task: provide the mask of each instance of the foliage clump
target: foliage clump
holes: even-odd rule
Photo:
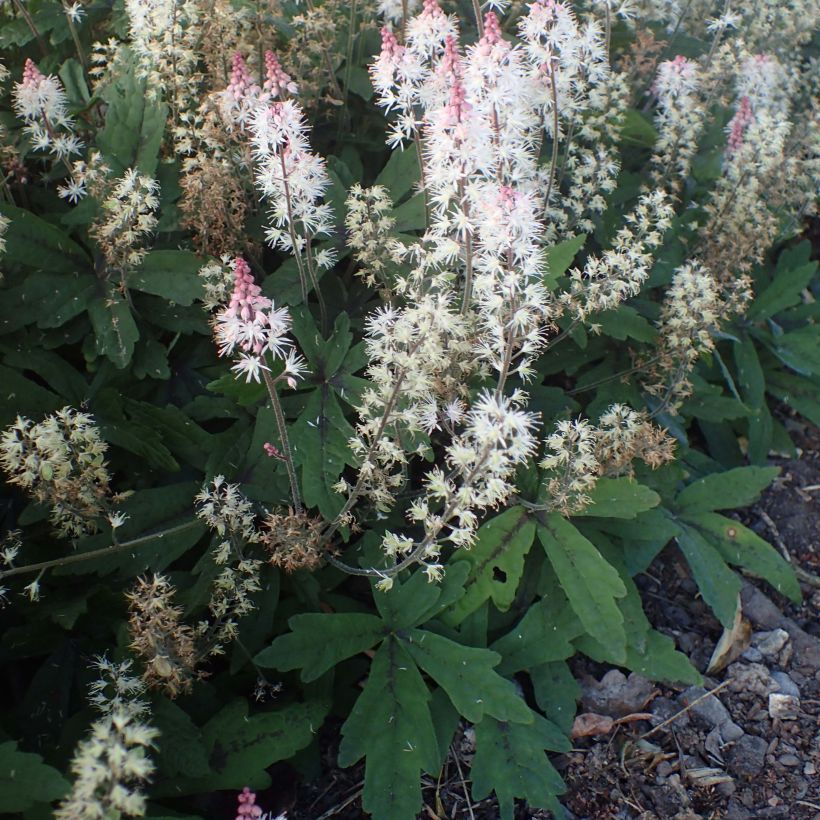
[[[0,783],[0,812],[59,800],[60,817],[161,816],[220,790],[233,791],[241,816],[258,816],[272,763],[302,760],[330,711],[342,718],[339,764],[366,762],[362,809],[383,820],[415,817],[421,805],[421,777],[440,773],[458,736],[473,729],[472,797],[496,796],[499,816],[511,819],[516,799],[558,812],[563,784],[547,753],[567,749],[576,688],[567,660],[577,653],[657,679],[697,683],[698,671],[644,616],[634,579],[667,546],[678,550],[720,624],[730,629],[739,614],[739,567],[799,600],[794,571],[767,542],[720,512],[753,502],[774,476],[767,456],[794,449],[772,399],[820,422],[816,264],[800,235],[816,210],[818,60],[812,40],[816,3],[755,0],[744,4],[533,0],[529,3],[396,2],[156,0],[101,6],[15,0],[0,16],[0,158],[6,174],[0,197],[0,463],[7,482],[0,513],[5,663],[29,696],[10,701],[0,725],[15,740],[0,746],[0,760],[39,787],[20,794]],[[92,685],[99,718],[84,717],[75,692],[93,655],[106,682]],[[45,678],[58,680],[60,713],[37,723]],[[74,745],[69,785],[57,771]]]

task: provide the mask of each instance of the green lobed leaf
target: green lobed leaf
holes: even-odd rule
[[[312,742],[326,715],[330,704],[319,700],[291,704],[277,709],[248,715],[248,702],[239,698],[223,708],[203,727],[202,732],[208,754],[208,762],[213,774],[204,780],[195,781],[203,791],[222,789],[240,790],[249,783],[266,784],[270,782],[265,770],[275,762],[289,758]]]
[[[779,592],[798,604],[802,599],[802,593],[793,569],[770,544],[751,530],[736,521],[714,513],[705,512],[697,514],[686,515],[682,520],[698,529],[703,536],[713,544],[728,563],[745,568],[768,582]]]
[[[734,621],[738,595],[742,586],[738,577],[728,566],[718,550],[693,527],[684,525],[681,532],[676,538],[677,542],[687,561],[704,600],[710,607],[724,627],[731,628]]]
[[[504,720],[515,722],[530,722],[533,714],[522,698],[518,695],[512,682],[502,677],[493,668],[501,661],[501,656],[490,650],[466,646],[429,631],[414,628],[407,636],[401,635],[403,646],[416,663],[445,690],[459,713],[471,722],[476,723],[486,714]]]
[[[63,796],[69,790],[69,784],[57,770],[43,763],[42,759],[39,755],[20,751],[14,741],[0,743],[0,812],[7,813],[20,812],[37,803],[49,803]]]
[[[301,678],[305,683],[316,679],[340,662],[370,648],[386,636],[385,623],[376,616],[363,613],[307,613],[292,617],[289,621],[291,632],[278,637],[271,646],[256,654],[255,661],[259,666],[275,668],[284,671],[301,669]]]
[[[572,238],[563,241],[549,248],[546,253],[548,271],[545,277],[545,285],[551,290],[556,287],[560,279],[572,264],[575,257],[584,245],[587,239],[587,234],[580,234]]]
[[[657,506],[660,502],[660,496],[649,488],[628,477],[600,478],[588,493],[591,503],[579,514],[586,517],[614,518],[633,519],[640,514]]]
[[[350,766],[365,756],[365,781],[362,799],[362,807],[377,820],[398,820],[415,817],[421,806],[420,774],[435,771],[439,757],[436,734],[430,711],[430,693],[414,662],[395,638],[390,636],[381,646],[374,657],[366,684],[342,728],[342,739],[337,760],[341,766]]]
[[[773,316],[783,310],[800,302],[802,292],[810,283],[817,271],[817,261],[808,262],[809,242],[804,242],[796,248],[781,252],[771,283],[757,294],[747,312],[747,318],[753,321],[759,321]]]
[[[96,144],[116,174],[121,176],[127,168],[134,168],[141,173],[151,176],[155,174],[168,112],[167,106],[161,102],[150,100],[146,94],[146,82],[136,77],[136,60],[126,52],[122,70],[116,73],[113,82],[106,86],[101,96],[107,104],[104,129],[96,137]]]
[[[529,673],[536,702],[548,720],[552,721],[565,734],[569,737],[576,712],[576,702],[581,696],[581,688],[569,667],[563,660],[541,664],[530,669]]]
[[[498,669],[503,674],[510,674],[525,669],[529,669],[547,662],[564,660],[576,653],[572,641],[584,633],[584,628],[560,591],[556,597],[545,597],[530,605],[522,618],[509,632],[498,639],[490,647],[503,657]]]
[[[502,611],[508,609],[513,602],[524,568],[525,558],[532,545],[536,526],[522,506],[516,506],[486,522],[479,528],[477,542],[469,549],[458,549],[451,560],[470,562],[470,573],[465,584],[465,593],[455,604],[442,615],[442,620],[453,627],[489,599]]]
[[[65,400],[33,381],[27,378],[14,369],[0,365],[0,426],[5,426],[14,421],[17,415],[24,415],[39,420],[46,414],[58,410],[66,404]]]
[[[602,312],[595,315],[594,322],[601,327],[601,332],[605,335],[621,341],[631,338],[637,341],[652,343],[656,341],[659,332],[654,327],[630,305],[620,304],[618,308]]]
[[[561,816],[562,811],[556,797],[565,791],[564,782],[546,756],[545,749],[564,752],[569,751],[571,743],[553,723],[534,713],[534,720],[528,724],[517,724],[498,721],[488,717],[476,726],[476,750],[471,769],[473,800],[482,800],[494,791],[497,795],[501,820],[512,820],[515,798],[525,799],[529,807],[550,809],[556,816]]]
[[[123,298],[113,297],[111,299],[97,298],[89,305],[88,312],[95,335],[97,353],[105,356],[119,369],[125,368],[131,360],[136,342],[140,335],[129,305]]]
[[[626,595],[626,589],[617,570],[606,561],[596,547],[570,523],[556,513],[541,518],[537,529],[539,538],[570,604],[588,633],[598,641],[610,647],[614,657],[624,660],[626,656],[626,636],[623,616],[615,600]]]
[[[384,186],[389,191],[394,203],[398,203],[412,188],[418,182],[420,172],[419,161],[416,146],[412,145],[400,150],[393,151],[387,163],[376,179],[374,184]]]
[[[157,696],[152,699],[151,713],[152,723],[160,732],[161,739],[153,756],[159,771],[164,777],[181,777],[201,778],[209,775],[210,770],[202,733],[185,711],[166,697]]]
[[[50,273],[74,274],[91,270],[92,264],[86,252],[66,234],[54,225],[31,212],[5,203],[0,203],[0,213],[11,221],[4,236],[5,248],[3,255],[3,267],[20,266]]]
[[[800,374],[814,376],[820,376],[820,344],[818,344],[818,331],[816,325],[809,325],[777,337],[772,349],[775,355],[788,367]]]
[[[203,285],[198,273],[203,261],[193,253],[185,250],[155,250],[146,254],[140,266],[129,274],[126,282],[128,287],[161,297],[169,302],[187,306],[203,296]]]
[[[678,494],[675,504],[678,508],[687,512],[699,512],[747,506],[757,500],[764,489],[769,486],[780,471],[778,467],[764,467],[751,466],[737,468],[723,472],[708,475],[689,484]]]
[[[625,118],[621,134],[621,138],[624,143],[645,148],[652,148],[659,137],[657,131],[646,115],[635,109],[630,109],[626,111]]]

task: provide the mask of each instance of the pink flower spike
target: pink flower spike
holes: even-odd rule
[[[283,70],[278,57],[270,50],[265,51],[265,74],[266,78],[263,87],[266,92],[270,93],[273,98],[284,96],[284,92],[288,92],[292,94],[298,93],[298,87],[288,74]]]
[[[28,88],[37,88],[41,82],[45,77],[34,62],[29,58],[27,58],[24,67],[22,79],[22,85]]]
[[[263,449],[268,457],[275,458],[279,460],[284,460],[284,456],[275,446],[268,442],[263,443]]]
[[[245,818],[258,818],[262,816],[263,812],[261,808],[255,804],[256,798],[256,794],[246,786],[237,797],[239,803],[235,820],[245,820]]]

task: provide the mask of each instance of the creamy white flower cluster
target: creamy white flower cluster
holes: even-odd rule
[[[653,155],[653,174],[658,184],[665,184],[674,175],[673,191],[679,189],[689,173],[706,117],[705,102],[700,92],[703,84],[702,74],[697,62],[681,56],[659,64],[654,88],[658,103],[655,115],[658,136]]]
[[[502,504],[516,490],[512,480],[517,467],[527,461],[538,449],[535,435],[536,415],[521,409],[527,396],[514,393],[510,398],[483,392],[474,402],[464,421],[464,430],[454,437],[445,452],[449,473],[436,466],[426,475],[426,495],[411,505],[408,515],[411,520],[424,522],[426,540],[435,554],[442,539],[440,532],[446,530],[446,540],[458,547],[471,545],[479,522],[477,513]]]
[[[103,820],[115,814],[131,817],[144,816],[147,801],[140,788],[149,779],[155,768],[147,754],[160,733],[148,724],[149,704],[139,698],[146,691],[143,682],[130,674],[132,662],[115,663],[101,657],[96,663],[101,678],[91,685],[91,703],[102,714],[91,726],[89,734],[78,746],[71,763],[71,771],[75,778],[72,790],[53,815],[60,820]]]
[[[330,236],[334,228],[332,206],[321,201],[330,184],[324,160],[312,152],[306,134],[308,128],[302,108],[293,99],[254,109],[250,124],[254,158],[257,164],[256,185],[270,205],[270,216],[272,223],[267,230],[266,237],[272,246],[304,258],[308,267],[329,268],[335,263],[336,255],[332,249],[315,250],[312,246],[313,239],[323,236]]]
[[[583,322],[593,313],[614,308],[625,299],[636,295],[649,275],[652,261],[652,250],[660,246],[664,232],[670,227],[674,211],[669,196],[659,188],[640,197],[636,206],[625,218],[626,224],[617,233],[612,247],[599,256],[590,254],[583,269],[573,268],[570,272],[570,288],[560,296],[562,304],[570,314]]]
[[[349,443],[360,464],[356,495],[367,496],[378,509],[386,510],[392,505],[395,491],[403,483],[403,468],[408,459],[408,452],[427,452],[428,446],[423,436],[438,428],[451,410],[466,375],[461,368],[469,367],[469,326],[454,303],[452,294],[428,294],[416,303],[401,307],[384,307],[368,316],[365,341],[370,364],[367,373],[372,385],[362,394],[357,434]],[[336,488],[347,493],[352,489],[343,479]]]
[[[51,522],[61,536],[79,537],[96,531],[107,506],[110,478],[104,458],[108,445],[102,440],[92,417],[67,406],[37,423],[25,417],[18,417],[15,423],[4,430],[0,439],[0,465],[9,477],[9,481],[32,495],[37,501],[52,506]]]
[[[129,22],[130,44],[138,59],[140,75],[147,79],[146,94],[156,97],[162,95],[179,110],[183,93],[195,72],[198,59],[197,48],[201,19],[199,4],[193,0],[125,0],[125,8]]]
[[[36,150],[47,150],[58,160],[66,160],[74,154],[79,154],[83,145],[74,132],[75,122],[68,112],[68,104],[64,89],[59,79],[51,75],[45,76],[31,59],[27,59],[24,68],[22,81],[15,84],[12,95],[14,112],[24,123],[24,130],[29,136]]]

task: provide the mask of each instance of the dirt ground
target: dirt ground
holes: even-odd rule
[[[662,687],[578,657],[570,662],[585,691],[579,710],[618,718],[627,712],[648,714],[647,719],[628,722],[603,736],[576,739],[572,752],[552,759],[569,786],[562,800],[569,820],[601,820],[612,818],[651,820],[745,820],[749,818],[820,819],[820,589],[811,582],[820,574],[820,430],[789,420],[800,455],[798,459],[772,459],[782,473],[755,506],[734,516],[778,547],[804,572],[802,605],[796,607],[762,582],[747,580],[742,593],[746,649],[731,665],[705,678],[703,687]],[[672,637],[703,673],[723,630],[699,597],[680,554],[667,548],[637,581],[652,625]],[[281,771],[279,796],[290,820],[357,820],[364,817],[360,805],[363,772],[361,767],[341,771],[334,765],[339,726],[331,724],[324,731],[321,780],[301,784],[290,771]],[[460,740],[466,755],[451,755],[440,781],[426,783],[424,820],[498,820],[498,806],[490,799],[475,804],[469,800],[469,738]],[[516,809],[516,820],[547,820],[551,813],[520,806]]]

